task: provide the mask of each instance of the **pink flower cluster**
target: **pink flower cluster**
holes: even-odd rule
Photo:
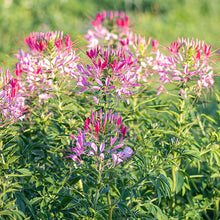
[[[66,51],[71,51],[72,49],[73,42],[71,40],[69,35],[64,36],[65,42],[64,44],[63,39],[63,32],[50,32],[44,33],[40,32],[33,32],[29,34],[29,37],[25,37],[24,42],[28,46],[30,50],[33,54],[40,53],[42,54],[44,51],[46,54],[50,54],[54,52],[60,51],[63,49],[68,50]]]
[[[109,167],[111,165],[114,167],[125,160],[127,158],[131,157],[134,151],[129,147],[125,145],[124,141],[126,140],[125,137],[127,131],[127,127],[122,124],[122,117],[118,114],[114,114],[110,111],[103,115],[102,109],[101,111],[97,112],[91,111],[91,116],[86,119],[83,131],[79,130],[78,137],[71,135],[71,137],[75,142],[74,147],[66,151],[69,155],[65,157],[69,157],[79,165],[82,164],[86,157],[94,157],[97,163],[104,163],[104,165]],[[124,146],[123,150],[118,150],[123,148]]]
[[[121,47],[131,55],[135,58],[135,56],[141,58],[146,55],[147,47],[150,43],[152,37],[150,37],[146,43],[145,38],[140,36],[134,33],[130,30],[130,26],[129,22],[130,18],[124,12],[120,12],[116,11],[115,12],[109,11],[104,11],[101,13],[96,15],[95,20],[91,19],[91,22],[93,26],[94,30],[88,30],[88,32],[85,36],[89,44],[88,46],[95,49],[99,45],[105,46],[109,46],[115,48]],[[159,45],[159,41],[155,40],[152,40],[153,51],[155,51]]]
[[[163,92],[168,93],[164,85],[172,83],[177,84],[180,88],[180,94],[183,94],[186,99],[187,94],[186,93],[189,88],[195,92],[200,93],[202,88],[206,88],[207,89],[212,87],[214,83],[214,79],[213,68],[210,64],[209,58],[211,53],[211,46],[206,45],[203,41],[184,39],[178,38],[176,42],[171,43],[171,47],[167,47],[171,54],[167,56],[161,53],[157,50],[154,58],[148,56],[145,60],[146,65],[149,70],[149,65],[155,78],[157,73],[160,78],[161,85],[158,89],[157,95]]]
[[[184,39],[178,38],[176,42],[171,43],[171,46],[167,47],[170,55],[165,55],[159,51],[159,41],[155,40],[152,40],[152,49],[148,51],[148,47],[152,38],[150,37],[146,42],[144,37],[133,33],[130,29],[129,24],[129,17],[124,14],[124,12],[116,12],[104,11],[101,13],[96,15],[95,19],[91,21],[94,30],[89,30],[86,36],[89,43],[89,47],[95,48],[99,45],[116,48],[121,48],[139,64],[139,68],[136,69],[136,76],[139,82],[148,81],[148,75],[152,76],[153,81],[157,80],[157,74],[159,78],[160,85],[158,89],[157,96],[162,92],[167,93],[166,84],[177,84],[180,88],[180,93],[186,97],[188,88],[193,86],[190,90],[200,95],[203,88],[207,89],[212,88],[214,81],[213,67],[210,63],[211,45],[207,45],[203,41]]]
[[[24,100],[37,99],[39,104],[43,101],[53,97],[53,93],[52,90],[56,89],[61,82],[65,80],[71,80],[77,78],[77,73],[75,73],[78,57],[75,56],[75,51],[72,47],[73,43],[70,39],[69,34],[63,37],[63,32],[55,32],[41,33],[30,33],[29,37],[24,39],[25,44],[29,46],[29,50],[26,54],[22,49],[15,56],[18,60],[15,66],[15,73],[17,77],[16,79],[4,79],[4,84],[10,84],[4,87],[2,94],[4,94],[4,99],[0,102],[5,103],[3,113],[4,117],[8,117],[10,111],[14,110],[14,118],[22,114]],[[5,95],[11,93],[11,95]]]
[[[109,11],[104,11],[101,13],[96,15],[95,19],[93,20],[92,18],[91,22],[93,26],[94,30],[88,30],[88,32],[85,36],[89,42],[89,46],[94,48],[95,47],[100,44],[105,45],[112,45],[116,42],[119,42],[125,36],[129,33],[129,18],[124,12],[120,12],[116,11],[115,12]]]
[[[19,93],[19,89],[21,92],[20,85],[21,85],[18,80],[17,78],[13,78],[8,68],[4,73],[4,69],[0,69],[0,76],[2,84],[3,85],[0,85],[1,88],[0,93],[0,107],[2,110],[2,114],[4,118],[9,118],[13,120],[18,118],[20,119],[24,118],[22,116],[23,112],[26,108],[25,103],[25,98]]]
[[[108,95],[108,99],[114,98],[114,94],[119,98],[125,99],[129,104],[129,100],[126,98],[133,93],[132,89],[138,86],[137,79],[137,71],[139,67],[135,59],[130,55],[126,55],[124,50],[122,48],[115,50],[109,47],[105,49],[102,47],[100,50],[98,46],[96,49],[92,49],[87,51],[87,55],[91,61],[91,64],[86,66],[86,68],[82,65],[77,67],[81,75],[78,81],[78,85],[82,87],[81,92],[85,90],[89,90],[92,94],[96,94],[93,98],[97,104],[104,96]]]

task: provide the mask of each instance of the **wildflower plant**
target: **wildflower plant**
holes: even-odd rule
[[[161,219],[177,219],[181,218],[204,219],[219,219],[219,175],[220,166],[219,149],[220,145],[219,120],[219,96],[217,91],[215,103],[206,115],[199,102],[195,102],[195,97],[214,89],[216,71],[212,57],[211,45],[207,45],[202,41],[179,38],[168,47],[163,47],[159,41],[150,37],[146,38],[131,30],[129,17],[123,12],[102,11],[91,20],[92,28],[85,34],[89,47],[77,50],[69,35],[62,32],[32,32],[24,40],[25,48],[21,48],[15,56],[17,60],[13,70],[0,69],[0,106],[1,110],[0,139],[0,219],[7,219]]]
[[[14,79],[7,68],[4,78],[3,75],[3,69],[1,74],[2,76],[3,83],[1,95],[2,99],[2,106],[4,105],[3,115],[6,119],[11,113],[13,119],[21,118],[24,118],[24,114],[28,112],[27,105],[29,109],[38,107],[45,101],[52,98],[57,98],[62,106],[60,93],[67,80],[76,81],[77,75],[75,71],[77,64],[78,57],[75,54],[75,49],[73,49],[73,43],[70,39],[69,35],[63,36],[63,32],[54,32],[42,33],[34,32],[24,39],[24,43],[28,46],[28,51],[26,52],[21,48],[15,56],[19,60],[15,65],[15,72],[16,77]],[[74,91],[75,85],[71,87],[73,92]]]
[[[75,51],[72,47],[73,43],[70,39],[69,35],[63,36],[63,32],[53,32],[43,33],[33,32],[35,33],[30,33],[29,37],[24,39],[25,44],[28,45],[29,51],[27,54],[23,50],[19,50],[19,54],[14,55],[19,61],[16,65],[16,71],[21,73],[19,74],[25,73],[25,77],[24,79],[28,85],[27,88],[31,93],[38,87],[38,95],[40,95],[46,99],[50,97],[49,91],[55,87],[59,84],[61,84],[60,80],[64,77],[70,77],[75,78],[74,71],[76,67],[76,62],[78,59],[75,54]],[[39,94],[39,91],[42,91],[42,94]],[[65,40],[63,43],[63,37]]]
[[[108,110],[106,114],[102,115],[102,109],[98,112],[91,111],[91,117],[88,117],[85,121],[84,129],[81,131],[79,128],[78,137],[71,135],[71,137],[75,143],[73,148],[66,150],[72,154],[67,157],[70,157],[73,161],[77,162],[79,166],[84,164],[82,157],[94,157],[97,165],[102,164],[103,168],[105,167],[110,168],[114,167],[125,160],[127,158],[132,157],[133,151],[130,147],[126,146],[126,141],[125,137],[127,129],[127,127],[122,124],[122,118],[119,113],[115,114]]]
[[[112,219],[114,205],[111,205],[112,203],[111,199],[115,201],[119,198],[113,193],[115,185],[112,181],[114,181],[117,175],[116,172],[123,172],[125,163],[130,161],[133,154],[133,151],[131,147],[127,146],[128,137],[127,137],[127,127],[123,124],[122,119],[119,113],[115,114],[111,111],[108,110],[104,115],[102,109],[98,111],[91,111],[91,116],[86,118],[83,129],[78,131],[78,135],[69,135],[72,139],[71,143],[71,148],[64,151],[65,158],[70,158],[73,163],[73,173],[81,173],[82,182],[80,189],[82,193],[86,193],[86,187],[95,183],[95,191],[91,194],[89,196],[94,199],[92,209],[97,210],[108,203],[108,215],[109,219]],[[86,169],[86,174],[90,178],[86,178],[85,174],[82,174]],[[105,191],[106,195],[100,194]],[[119,166],[120,171],[116,168]],[[102,200],[104,196],[106,199]],[[101,200],[101,203],[97,202]]]

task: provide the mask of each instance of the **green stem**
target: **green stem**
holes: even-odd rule
[[[173,185],[173,188],[172,190],[175,194],[176,184],[176,166],[173,166],[172,169]],[[174,158],[176,158],[177,154],[178,153],[174,152]]]
[[[108,220],[112,220],[112,215],[113,207],[111,203],[111,200],[109,190],[107,193],[107,199],[109,207],[109,211]]]
[[[96,191],[94,203],[94,208],[96,211],[96,207],[99,196],[99,192],[101,187],[100,188],[101,183],[100,185],[101,181],[101,174],[102,166],[100,162],[98,172],[98,177]]]
[[[96,190],[95,198],[94,203],[94,208],[96,211],[96,207],[99,196],[99,187],[97,187]]]
[[[184,110],[185,104],[185,100],[183,100],[181,101],[180,112],[180,120],[179,118],[180,130],[182,126],[182,125],[184,121],[184,112],[185,114]]]

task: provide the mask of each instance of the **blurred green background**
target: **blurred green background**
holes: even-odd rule
[[[16,53],[23,43],[23,37],[34,31],[40,31],[44,32],[49,31],[62,30],[66,33],[69,33],[73,39],[83,44],[82,36],[90,26],[90,18],[94,17],[96,13],[101,12],[103,9],[108,10],[123,10],[130,16],[133,30],[147,37],[151,36],[159,40],[160,43],[167,46],[179,36],[197,38],[213,45],[213,48],[217,48],[219,44],[220,34],[220,0],[0,0],[0,64],[5,67],[14,64],[13,54]]]

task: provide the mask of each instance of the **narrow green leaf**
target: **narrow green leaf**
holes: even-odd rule
[[[182,172],[177,171],[175,175],[176,175],[176,193],[177,193],[181,190],[184,183],[184,176]]]

